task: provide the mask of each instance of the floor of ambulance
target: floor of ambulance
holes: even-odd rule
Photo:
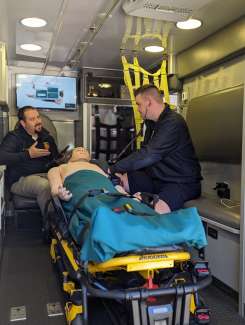
[[[9,225],[2,244],[3,248],[1,256],[0,269],[0,325],[6,325],[10,324],[19,325],[59,325],[66,324],[63,307],[64,305],[64,300],[59,281],[56,271],[50,260],[49,253],[49,247],[43,241],[41,232],[37,231],[16,231],[14,226]],[[202,292],[203,298],[211,310],[211,325],[244,325],[244,321],[237,315],[238,303],[235,297],[226,293],[214,284]],[[89,305],[90,323],[92,325],[100,324],[107,325],[112,324],[105,305],[100,301],[95,300]],[[20,314],[20,320],[16,314],[16,309]]]

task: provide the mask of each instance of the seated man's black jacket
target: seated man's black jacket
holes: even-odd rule
[[[139,170],[143,170],[154,179],[169,183],[194,183],[199,182],[202,178],[200,165],[196,155],[186,123],[183,117],[169,108],[169,106],[165,104],[166,106],[164,110],[161,114],[157,122],[147,121],[147,127],[144,142],[140,150],[134,152],[114,165],[110,167],[112,173],[121,173]]]
[[[25,130],[21,125],[17,129],[8,133],[3,140],[0,146],[0,164],[7,165],[6,179],[7,185],[9,188],[14,182],[18,181],[21,176],[26,176],[37,173],[44,173],[48,171],[47,164],[55,158],[58,154],[57,147],[53,138],[46,129],[42,129],[42,130],[38,135],[38,139],[35,141]],[[31,159],[27,150],[30,146],[34,144],[37,140],[37,148],[44,149],[44,142],[49,142],[49,150],[51,153],[49,156]]]

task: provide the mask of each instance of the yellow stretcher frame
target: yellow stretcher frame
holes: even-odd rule
[[[115,257],[103,263],[95,263],[89,262],[87,265],[87,270],[89,274],[104,273],[113,271],[124,270],[127,272],[139,272],[144,279],[154,278],[154,274],[159,272],[159,270],[170,268],[173,268],[178,265],[182,268],[183,263],[187,263],[191,258],[190,253],[184,250],[170,251],[163,251],[164,252],[154,253],[145,253],[141,255],[133,254],[121,257]],[[56,238],[53,237],[50,248],[50,253],[53,263],[56,263],[62,257],[57,255],[56,251],[57,244],[61,246],[72,268],[75,272],[79,272],[83,267],[76,259],[72,248],[66,240],[62,238],[59,232],[56,232]],[[68,325],[72,325],[76,318],[83,313],[83,306],[74,304],[70,301],[68,301],[65,306],[65,312]],[[77,291],[81,291],[81,289],[77,289],[75,283],[71,280],[69,280],[69,275],[67,271],[63,271],[63,289],[68,295],[72,296]],[[191,313],[194,313],[196,307],[193,294],[191,297],[189,309]]]
[[[140,132],[143,121],[137,109],[137,106],[134,94],[134,90],[135,90],[141,86],[141,79],[142,81],[142,85],[146,85],[152,82],[159,90],[164,92],[165,102],[169,104],[170,100],[169,93],[167,78],[166,67],[167,61],[163,60],[160,68],[154,73],[147,72],[144,68],[140,67],[137,57],[134,57],[133,64],[129,64],[125,56],[122,56],[122,60],[124,75],[124,81],[129,91],[130,97],[132,104],[134,114],[136,133],[137,134]],[[139,149],[143,140],[142,134],[136,139],[136,148]],[[132,80],[130,71],[133,71],[134,75],[134,84]]]
[[[190,253],[186,251],[181,251],[171,251],[169,252],[165,251],[158,253],[147,253],[138,255],[134,254],[130,254],[126,256],[120,257],[114,257],[114,258],[102,263],[88,263],[88,273],[95,273],[113,271],[125,269],[127,272],[142,271],[148,270],[150,272],[154,272],[154,270],[174,267],[175,263],[182,263],[190,260],[191,258]],[[59,238],[59,234],[56,233],[60,243],[74,271],[78,271],[80,267],[79,263],[76,260],[72,249],[69,245],[66,240]],[[58,243],[57,239],[53,238],[51,243],[50,252],[51,257],[54,262],[56,261],[55,251],[55,247]]]
[[[68,325],[82,325],[83,321],[88,319],[88,298],[89,294],[95,297],[114,299],[119,299],[131,301],[133,292],[138,303],[141,299],[136,297],[152,297],[171,294],[182,299],[179,303],[178,314],[182,308],[182,303],[187,307],[185,314],[189,311],[194,317],[198,307],[195,302],[198,302],[197,291],[203,287],[207,286],[211,281],[210,275],[198,286],[193,264],[191,264],[191,257],[189,252],[183,247],[178,245],[173,247],[173,250],[169,247],[145,249],[139,253],[138,251],[132,252],[127,255],[115,257],[102,263],[82,263],[79,258],[81,249],[71,238],[64,229],[65,224],[67,227],[67,222],[64,218],[64,212],[58,199],[53,198],[53,206],[60,219],[50,219],[50,229],[52,236],[50,251],[52,262],[56,265],[62,280],[63,291],[66,293],[66,299],[65,312]],[[105,292],[104,289],[94,287],[91,283],[92,279],[101,276],[110,281],[114,275],[118,277],[117,271],[122,271],[129,272],[136,272],[142,276],[145,280],[145,284],[128,290],[110,290]],[[155,289],[153,280],[158,278],[160,271],[165,269],[172,269],[180,272],[180,278],[174,278],[173,286],[165,288],[160,286]],[[181,275],[190,272],[190,276],[186,278]],[[195,278],[189,285],[189,281],[193,275]],[[186,299],[185,291],[189,293]],[[136,320],[141,316],[137,314]],[[181,317],[184,315],[177,314]]]

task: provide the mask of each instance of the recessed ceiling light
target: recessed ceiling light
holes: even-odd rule
[[[163,50],[165,49],[161,46],[147,46],[143,49],[145,49],[145,51],[153,53],[157,53],[165,51]]]
[[[110,88],[113,86],[109,83],[100,83],[97,85],[101,88]]]
[[[45,26],[47,23],[48,22],[43,19],[35,17],[30,17],[32,18],[24,18],[21,20],[21,24],[28,27],[36,28]]]
[[[39,51],[43,48],[39,45],[33,44],[22,44],[21,43],[20,48],[27,51]]]
[[[26,79],[28,76],[24,74],[20,74],[19,76],[18,74],[18,79]]]
[[[189,20],[178,22],[177,22],[176,26],[181,29],[194,29],[199,28],[202,24],[203,23],[199,20],[195,19],[187,19]]]

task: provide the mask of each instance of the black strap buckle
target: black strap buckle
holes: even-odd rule
[[[208,266],[208,262],[204,261],[196,261],[193,265],[194,275],[195,273],[196,277],[201,278],[208,276],[210,274]]]
[[[106,193],[105,189],[92,189],[94,190],[89,190],[88,192],[88,196],[91,197],[97,196],[103,193]]]
[[[154,209],[154,208],[156,204],[159,200],[159,196],[156,194],[154,194],[146,192],[141,192],[141,194],[142,202]]]

